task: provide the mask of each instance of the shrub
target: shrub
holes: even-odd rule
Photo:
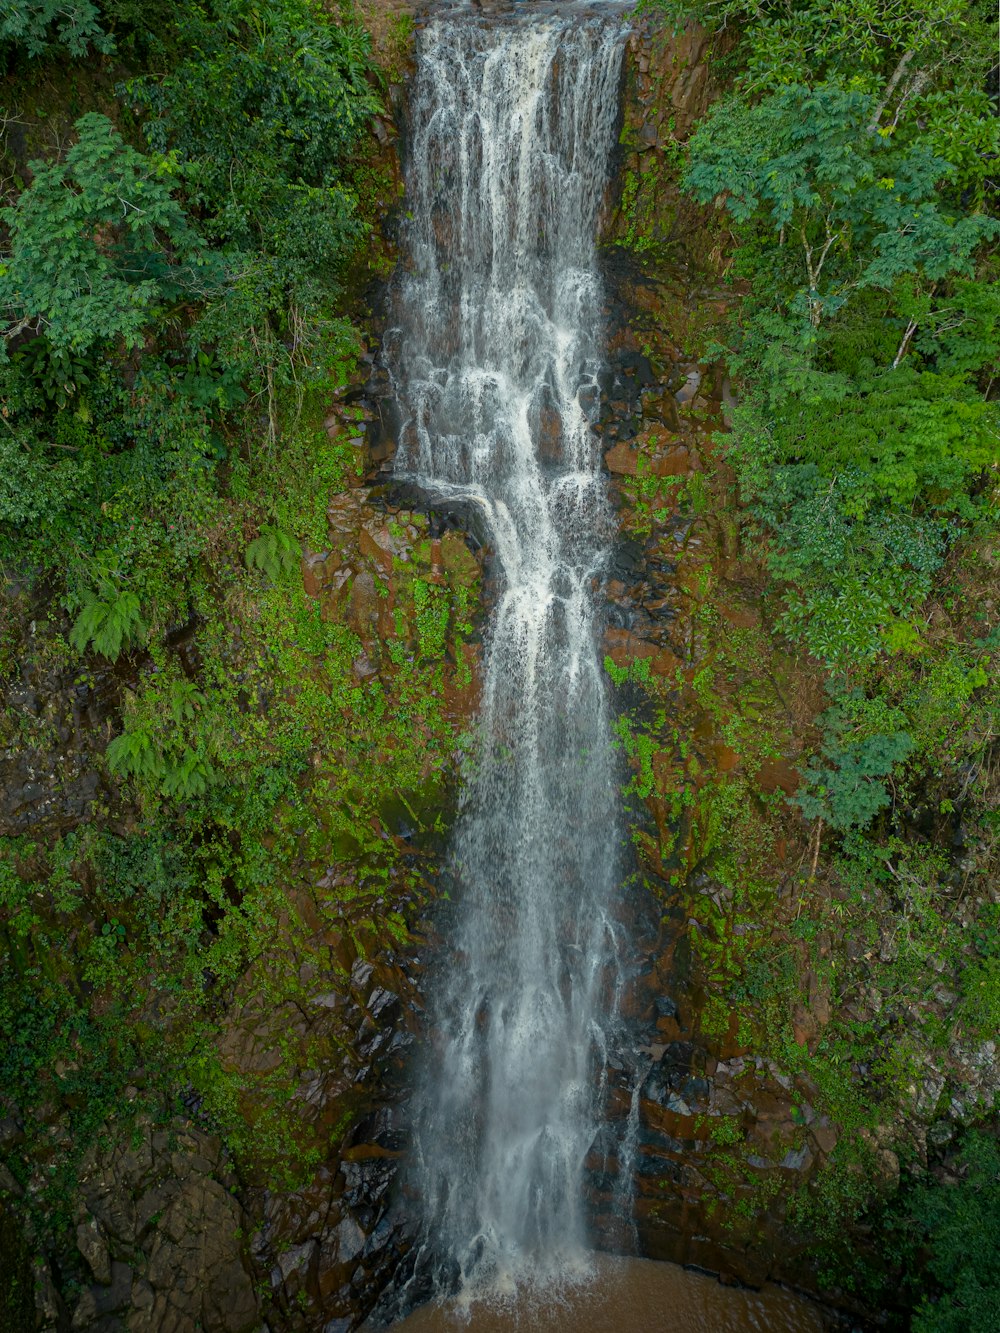
[[[33,182],[2,215],[10,231],[11,252],[0,273],[0,308],[5,312],[7,340],[29,329],[43,334],[54,351],[86,353],[100,343],[120,340],[128,349],[140,346],[153,316],[164,317],[168,304],[208,292],[219,279],[218,267],[172,193],[177,162],[167,157],[145,155],[127,145],[105,116],[90,112],[76,121],[77,140],[61,163],[32,162]]]

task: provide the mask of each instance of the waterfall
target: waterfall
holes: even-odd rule
[[[614,531],[594,430],[602,365],[602,295],[594,240],[615,137],[624,31],[618,6],[583,9],[534,4],[503,11],[440,11],[420,30],[408,150],[407,264],[398,295],[399,320],[386,346],[404,417],[395,473],[448,504],[479,514],[500,588],[488,630],[477,738],[451,848],[457,932],[444,974],[431,980],[427,1065],[419,1088],[414,1171],[438,1274],[472,1295],[558,1281],[587,1263],[582,1197],[583,1165],[601,1121],[604,1056],[616,1021],[617,965],[613,904],[621,835],[608,706],[599,649],[599,590]]]

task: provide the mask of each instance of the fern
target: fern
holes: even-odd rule
[[[301,547],[293,537],[272,525],[263,525],[260,534],[248,547],[246,553],[247,567],[260,569],[272,582],[277,582],[282,574],[291,574],[298,566],[301,556]]]
[[[176,681],[171,683],[169,693],[170,711],[175,723],[179,726],[185,721],[193,720],[196,714],[206,703],[205,696],[195,685],[188,681]]]
[[[160,779],[166,771],[166,763],[160,750],[154,743],[149,732],[143,729],[126,731],[111,741],[106,752],[107,763],[112,772],[126,777]]]
[[[107,749],[106,756],[110,770],[120,776],[150,782],[164,796],[179,800],[187,800],[204,794],[216,778],[216,773],[209,761],[190,748],[186,748],[179,759],[166,755],[144,727],[123,733],[112,740]]]
[[[139,641],[145,636],[146,628],[142,620],[139,598],[133,592],[105,589],[102,597],[90,591],[84,595],[84,604],[72,627],[69,637],[72,646],[82,653],[92,644],[96,651],[111,660],[116,659],[125,645]]]
[[[209,763],[188,747],[179,761],[169,763],[160,784],[162,792],[167,796],[180,800],[186,800],[204,794],[215,777],[214,771]]]

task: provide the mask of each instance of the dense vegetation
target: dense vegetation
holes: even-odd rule
[[[240,1083],[213,1046],[232,986],[284,929],[288,887],[337,855],[351,865],[364,911],[379,914],[383,887],[410,873],[383,832],[388,807],[435,783],[456,745],[440,706],[440,662],[467,626],[468,600],[415,577],[386,657],[399,670],[393,693],[355,671],[362,643],[302,591],[299,555],[326,542],[326,499],[357,475],[353,430],[327,433],[323,421],[361,351],[346,291],[378,263],[371,204],[382,186],[369,124],[381,97],[366,38],[347,3],[322,8],[311,0],[33,1],[0,6],[4,85],[0,296],[0,686],[27,676],[115,696],[113,715],[93,762],[103,777],[90,822],[0,841],[0,1114],[15,1108],[27,1133],[0,1175],[0,1309],[12,1324],[30,1318],[24,1220],[9,1196],[30,1185],[29,1234],[57,1247],[68,1226],[78,1156],[125,1103],[166,1116],[179,1093],[198,1102],[238,1156],[295,1171],[311,1160],[282,1121],[283,1067],[267,1114],[247,1119]],[[690,140],[683,186],[728,232],[735,317],[706,355],[729,366],[740,401],[718,453],[739,481],[743,534],[769,570],[768,621],[776,636],[826,668],[829,699],[796,801],[837,892],[838,929],[878,960],[877,1015],[835,1020],[810,1070],[828,1083],[841,1125],[864,1130],[956,1049],[981,1049],[1000,1029],[1000,915],[986,888],[998,869],[997,369],[1000,356],[995,11],[983,0],[657,1],[676,23],[692,15],[718,32],[719,72],[729,90]],[[920,1333],[992,1329],[999,1295],[996,1108],[970,1099],[958,1131],[940,1106],[926,1170],[915,1160],[894,1200],[876,1204],[848,1139],[826,1195],[801,1207],[803,1226],[828,1249],[832,1280],[875,1305],[903,1298]],[[766,1022],[790,967],[763,952],[745,961],[732,989]],[[0,748],[59,747],[43,716],[9,705],[0,716]],[[870,1272],[850,1242],[856,1220],[873,1227],[883,1263]],[[807,943],[821,911],[810,881],[794,924]],[[805,1057],[779,1032],[787,1068]],[[948,999],[929,1002],[929,976]]]
[[[957,1049],[984,1050],[1000,1028],[1000,921],[988,886],[996,877],[1000,613],[997,606],[1000,306],[996,7],[975,0],[869,1],[703,1],[656,5],[676,24],[693,17],[716,32],[717,71],[728,87],[690,139],[681,184],[696,201],[715,206],[729,237],[738,313],[709,354],[724,357],[740,392],[730,432],[717,440],[720,455],[736,475],[744,510],[744,534],[770,570],[773,631],[826,667],[830,705],[820,719],[822,738],[795,799],[814,829],[813,875],[823,839],[858,951],[874,948],[882,962],[866,979],[880,997],[877,1015],[860,1024],[844,1017],[824,1041],[830,1078],[846,1058],[868,1074],[851,1089],[842,1124],[897,1106]],[[952,1147],[947,1186],[919,1174],[875,1225],[888,1261],[904,1264],[920,1330],[993,1328],[997,1311],[996,1107],[971,1097],[961,1115],[983,1127]],[[847,1220],[874,1203],[848,1183],[825,1201],[832,1217]],[[848,1269],[838,1222],[819,1226]],[[943,1011],[927,978],[939,973],[949,988]],[[743,985],[759,996],[752,977],[768,964],[749,961]],[[842,1000],[851,999],[856,968],[840,981]],[[937,1143],[952,1139],[944,1104]],[[863,1288],[860,1268],[845,1283]]]
[[[0,1199],[28,1191],[30,1235],[58,1246],[69,1225],[77,1164],[109,1119],[133,1111],[169,1117],[181,1094],[224,1136],[237,1161],[271,1159],[275,1173],[298,1174],[328,1145],[296,1142],[281,1117],[290,1073],[282,1066],[250,1112],[239,1076],[221,1065],[214,1041],[234,984],[268,945],[289,942],[288,986],[296,984],[294,889],[342,854],[353,869],[350,891],[384,929],[406,937],[403,919],[373,906],[389,878],[408,876],[378,814],[434,781],[455,746],[440,709],[441,663],[452,613],[443,589],[411,577],[387,653],[398,669],[394,695],[353,666],[364,652],[358,637],[302,589],[301,550],[326,548],[328,499],[359,474],[361,410],[339,398],[363,349],[345,282],[361,287],[382,263],[371,220],[397,190],[370,128],[384,89],[352,5],[322,7],[313,0],[209,0],[181,4],[34,0],[0,7],[0,54],[4,67],[0,377],[0,748],[8,755],[61,752],[59,697],[108,698],[113,712],[83,760],[101,775],[87,819],[55,819],[0,843],[0,1117],[13,1113],[24,1130],[4,1150]],[[23,1300],[21,1252],[4,1240],[0,1308]],[[40,708],[20,707],[9,692],[27,679],[60,694]]]

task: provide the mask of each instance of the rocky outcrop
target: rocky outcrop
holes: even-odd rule
[[[75,1214],[75,1241],[85,1279],[80,1293],[67,1311],[69,1329],[108,1333],[183,1333],[196,1326],[212,1333],[252,1333],[259,1325],[259,1304],[245,1250],[248,1216],[238,1198],[238,1183],[218,1137],[188,1121],[178,1120],[159,1126],[143,1115],[119,1138],[112,1126],[84,1159]],[[46,1299],[47,1284],[40,1284],[39,1329],[65,1329],[62,1301]]]
[[[816,679],[781,654],[761,625],[761,572],[740,546],[712,434],[722,428],[732,393],[722,374],[691,357],[703,311],[725,299],[711,288],[693,291],[669,268],[654,271],[621,250],[608,258],[612,357],[601,420],[606,466],[623,530],[610,581],[605,648],[626,728],[625,748],[634,774],[628,792],[637,865],[626,924],[637,961],[630,1013],[637,1047],[610,1076],[618,1091],[611,1113],[621,1139],[635,1088],[639,1087],[634,1183],[638,1245],[645,1255],[696,1265],[754,1285],[775,1277],[810,1282],[793,1229],[786,1224],[789,1199],[804,1189],[836,1144],[837,1132],[828,1117],[812,1109],[816,1091],[806,1076],[795,1081],[752,1047],[730,999],[733,976],[725,964],[731,931],[782,931],[765,921],[742,922],[732,900],[744,890],[739,879],[766,868],[745,860],[734,877],[728,863],[734,849],[718,843],[719,805],[735,792],[751,806],[746,836],[761,839],[769,875],[788,876],[799,835],[792,814],[783,844],[752,807],[762,793],[783,795],[796,787],[795,767],[821,696]],[[621,1246],[620,1228],[612,1214],[614,1172],[595,1156],[591,1161],[595,1209],[609,1244]],[[803,1045],[816,1038],[830,1012],[819,982],[794,1032]]]
[[[624,246],[652,272],[668,263],[678,272],[690,265],[694,271],[717,272],[724,266],[725,234],[711,225],[711,211],[696,206],[678,187],[686,140],[721,88],[711,62],[728,47],[725,35],[711,36],[693,22],[676,31],[653,12],[633,21],[626,64],[619,168],[611,187],[613,199],[605,234],[607,241]]]

